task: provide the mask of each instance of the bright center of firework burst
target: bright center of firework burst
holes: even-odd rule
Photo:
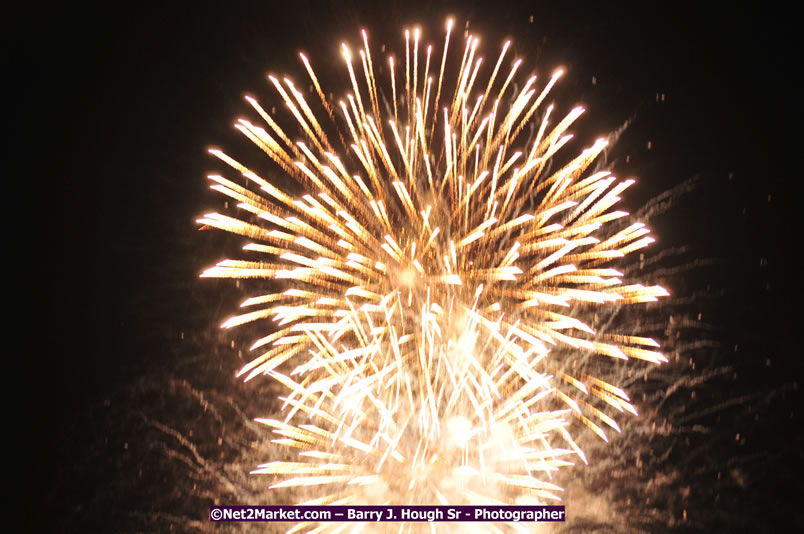
[[[247,378],[268,374],[287,388],[282,398],[284,419],[260,419],[280,437],[275,441],[298,450],[299,461],[266,463],[254,472],[280,476],[272,487],[321,487],[321,491],[305,503],[470,504],[556,500],[561,489],[549,482],[554,472],[577,456],[587,462],[570,431],[574,419],[607,440],[601,424],[620,432],[610,413],[636,412],[624,390],[590,374],[578,361],[592,354],[615,361],[635,358],[655,363],[665,361],[654,340],[629,334],[629,324],[617,332],[595,332],[583,319],[602,309],[655,301],[668,293],[662,287],[630,282],[612,265],[652,242],[644,225],[623,223],[628,213],[610,210],[632,181],[620,181],[605,171],[586,172],[607,144],[602,139],[553,172],[551,159],[572,137],[565,132],[584,110],[577,108],[548,129],[553,106],[542,106],[560,71],[539,90],[535,75],[521,84],[515,82],[521,59],[508,65],[507,42],[485,83],[475,36],[467,35],[456,79],[445,76],[451,32],[450,24],[439,64],[433,46],[420,46],[418,32],[406,33],[404,63],[389,56],[388,67],[376,66],[365,31],[358,59],[342,46],[352,92],[336,103],[328,101],[306,56],[300,55],[320,102],[312,105],[291,80],[269,76],[304,139],[296,142],[254,98],[247,98],[262,124],[239,118],[235,127],[307,190],[296,200],[219,149],[209,151],[245,177],[243,185],[219,175],[210,176],[212,188],[239,202],[240,218],[211,213],[198,222],[254,239],[244,247],[249,259],[221,261],[202,276],[266,279],[270,289],[243,302],[244,313],[227,320],[225,328],[272,318],[275,327],[251,346],[257,356],[239,372]]]

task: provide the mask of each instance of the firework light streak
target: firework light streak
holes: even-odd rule
[[[566,360],[568,355],[665,363],[654,339],[630,335],[625,324],[618,333],[598,332],[580,318],[616,307],[657,301],[667,290],[625,279],[616,264],[653,241],[643,224],[616,225],[628,213],[613,209],[632,181],[588,170],[606,145],[605,139],[554,166],[560,150],[572,137],[567,130],[585,111],[577,107],[551,125],[554,109],[544,101],[563,72],[557,71],[541,86],[534,75],[520,84],[521,60],[512,58],[506,42],[487,79],[482,74],[477,37],[468,33],[461,48],[454,43],[449,20],[442,53],[420,42],[419,30],[405,32],[405,58],[388,57],[386,67],[379,67],[364,30],[358,54],[341,45],[352,91],[336,104],[328,101],[307,56],[300,56],[310,80],[312,102],[289,78],[268,77],[295,121],[290,133],[252,97],[246,98],[260,120],[239,119],[234,126],[303,187],[306,193],[297,198],[217,148],[209,152],[246,177],[242,185],[220,175],[209,176],[213,189],[236,201],[241,218],[210,212],[198,222],[250,238],[247,260],[225,260],[204,272],[203,277],[271,279],[271,290],[243,301],[243,313],[224,322],[226,328],[271,319],[276,328],[251,345],[257,356],[238,373],[247,380],[266,374],[285,386],[283,419],[261,419],[280,437],[276,442],[298,450],[298,462],[268,462],[254,472],[279,476],[273,487],[318,487],[318,492],[305,504],[556,502],[562,489],[550,481],[558,468],[587,460],[571,431],[576,420],[607,441],[607,431],[621,431],[613,415],[636,412],[626,392]],[[454,79],[448,52],[458,49],[461,60]]]

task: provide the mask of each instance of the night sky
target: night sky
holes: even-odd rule
[[[632,123],[611,155],[618,176],[636,176],[639,182],[626,196],[626,205],[636,208],[654,195],[696,176],[698,186],[652,226],[660,247],[688,246],[687,257],[707,264],[681,276],[678,289],[703,295],[688,305],[710,328],[718,363],[734,367],[734,378],[713,387],[712,404],[740,398],[729,421],[711,421],[712,439],[730,443],[708,458],[726,463],[737,458],[748,478],[727,503],[700,503],[740,511],[745,528],[775,531],[804,526],[801,509],[802,417],[800,393],[802,372],[798,299],[802,278],[798,260],[801,165],[801,49],[791,13],[742,9],[674,8],[673,4],[584,8],[580,4],[560,2],[365,3],[292,1],[287,3],[127,5],[100,3],[68,8],[7,8],[6,58],[15,74],[6,79],[25,94],[9,105],[31,134],[24,143],[25,170],[14,178],[24,192],[15,202],[26,230],[23,274],[35,294],[24,298],[24,323],[31,327],[22,339],[24,394],[23,470],[28,530],[82,531],[98,529],[125,532],[162,530],[123,519],[132,510],[173,514],[174,500],[159,503],[151,495],[172,487],[171,472],[124,488],[117,478],[130,476],[116,459],[137,437],[124,418],[146,408],[130,404],[132,388],[168,374],[216,368],[227,384],[241,363],[236,349],[215,352],[191,365],[177,364],[184,339],[214,329],[241,298],[228,283],[197,279],[200,270],[218,260],[238,242],[197,228],[196,218],[210,208],[219,209],[220,200],[208,192],[205,175],[220,168],[206,152],[208,146],[242,149],[246,143],[232,130],[233,119],[250,111],[242,98],[245,92],[277,104],[264,74],[270,71],[306,80],[296,52],[307,50],[328,90],[346,92],[336,48],[343,39],[356,44],[362,26],[369,29],[373,45],[404,46],[402,28],[418,22],[440,51],[447,14],[479,33],[488,58],[508,36],[529,68],[543,75],[562,64],[568,72],[553,94],[565,111],[580,101],[590,110],[574,130],[583,140],[606,134],[628,120]],[[740,531],[741,525],[719,516],[689,531]],[[202,507],[196,520],[207,520]]]

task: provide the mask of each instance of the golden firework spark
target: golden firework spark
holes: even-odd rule
[[[224,322],[226,328],[268,319],[276,326],[250,348],[260,353],[238,373],[247,379],[268,374],[286,387],[283,419],[261,420],[281,437],[277,442],[299,450],[299,462],[271,462],[254,472],[281,475],[274,487],[317,486],[322,492],[306,503],[470,504],[557,500],[560,488],[549,482],[552,473],[575,457],[587,460],[568,429],[575,418],[606,440],[605,427],[621,431],[611,414],[635,411],[625,391],[561,360],[557,353],[590,354],[621,360],[665,361],[653,339],[629,335],[627,324],[619,334],[599,333],[580,319],[599,309],[654,301],[668,292],[627,280],[615,267],[623,257],[652,243],[644,224],[621,225],[626,212],[611,210],[631,181],[588,170],[607,143],[602,138],[554,171],[555,154],[571,139],[568,129],[584,110],[577,107],[549,128],[554,106],[544,106],[549,92],[563,73],[559,70],[540,86],[536,76],[518,81],[521,59],[512,58],[506,42],[487,79],[482,75],[477,36],[466,35],[456,80],[447,75],[453,22],[449,20],[442,54],[420,43],[419,30],[405,32],[404,60],[389,56],[385,66],[376,64],[365,30],[357,53],[341,45],[352,91],[336,104],[330,104],[306,55],[299,55],[311,82],[306,94],[288,78],[268,77],[294,120],[288,131],[252,97],[246,97],[257,117],[237,120],[235,127],[304,188],[306,195],[294,197],[219,149],[209,152],[246,177],[240,183],[220,175],[209,176],[213,189],[235,200],[243,216],[208,213],[198,222],[253,239],[244,246],[248,259],[221,261],[201,276],[270,279],[270,291],[243,301],[243,313]]]

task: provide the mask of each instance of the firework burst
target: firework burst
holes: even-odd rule
[[[272,319],[274,326],[250,347],[258,355],[239,372],[246,380],[267,374],[285,386],[283,419],[261,419],[280,437],[277,442],[299,450],[299,461],[265,463],[255,472],[280,476],[272,487],[316,486],[321,490],[306,503],[431,503],[542,502],[558,500],[561,488],[550,482],[554,471],[586,456],[573,438],[575,420],[607,440],[606,431],[620,431],[614,415],[636,411],[622,388],[588,372],[587,358],[665,362],[654,339],[630,335],[627,323],[617,332],[592,328],[595,312],[657,300],[668,292],[627,279],[617,267],[623,257],[653,242],[645,225],[621,223],[628,213],[612,209],[632,182],[589,169],[607,143],[601,139],[575,157],[555,156],[572,137],[567,131],[584,110],[577,107],[551,125],[554,109],[546,100],[561,71],[540,84],[535,76],[520,81],[521,60],[512,58],[507,42],[486,77],[476,35],[466,35],[462,48],[452,43],[450,20],[442,52],[420,42],[419,31],[405,32],[404,56],[377,63],[364,30],[357,54],[341,45],[352,92],[336,103],[327,98],[307,56],[299,55],[311,82],[307,95],[288,78],[268,77],[293,119],[290,131],[252,97],[246,98],[257,116],[239,119],[234,126],[304,189],[305,195],[292,195],[219,149],[209,151],[245,177],[237,180],[211,175],[212,188],[236,201],[242,215],[207,214],[198,222],[250,238],[243,259],[221,261],[203,277],[270,279],[269,289],[244,301],[242,313],[224,322],[225,328]],[[449,52],[457,48],[460,61],[453,79]]]

